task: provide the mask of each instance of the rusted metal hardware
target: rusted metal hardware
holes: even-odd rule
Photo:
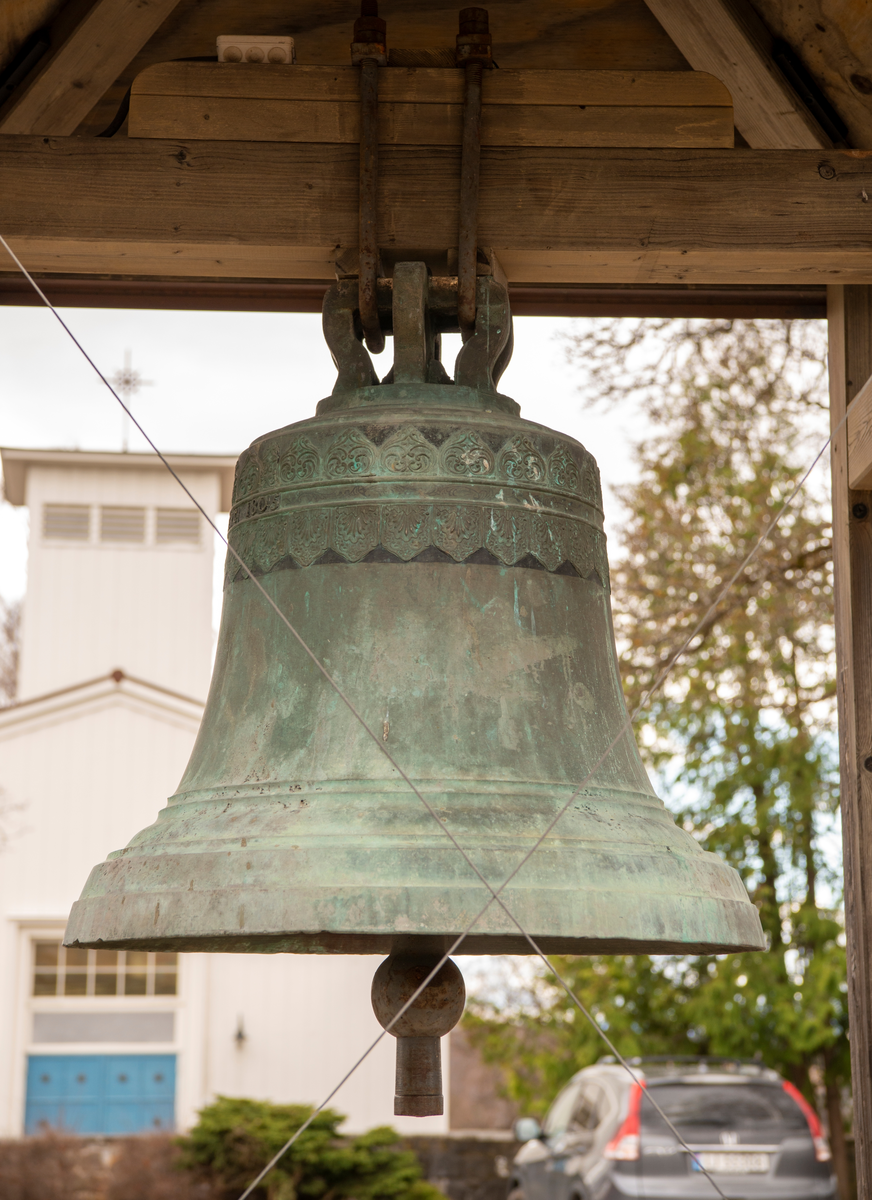
[[[399,384],[424,383],[446,384],[451,382],[441,362],[441,332],[434,319],[430,299],[430,282],[425,264],[418,262],[397,263],[394,271],[393,286],[392,322],[394,341],[394,364],[386,381]]]
[[[371,353],[381,353],[385,346],[384,334],[379,323],[377,297],[378,260],[377,219],[378,175],[378,68],[387,64],[386,22],[378,16],[377,0],[361,0],[361,15],[355,22],[351,51],[352,63],[360,66],[360,155],[359,178],[359,311],[366,345]]]
[[[492,65],[488,12],[481,8],[461,9],[456,48],[456,62],[465,69],[458,245],[458,312],[460,329],[464,342],[475,334],[478,204],[479,196],[482,94],[482,70]]]
[[[369,354],[361,341],[359,324],[356,318],[359,305],[359,279],[341,281],[330,287],[324,297],[322,312],[322,326],[325,339],[337,370],[337,378],[333,392],[338,393],[377,385],[379,381]]]
[[[394,1115],[422,1116],[441,1115],[444,1109],[442,1083],[440,1038],[450,1032],[462,1015],[466,997],[463,977],[454,962],[449,959],[389,1031],[397,1040],[396,1077],[394,1107]],[[439,954],[394,953],[380,964],[373,979],[371,998],[374,1012],[384,1029],[439,963]]]
[[[368,60],[373,60],[380,66],[387,66],[386,22],[378,16],[378,0],[361,0],[361,12],[354,25],[354,37],[351,46],[352,65],[356,65]]]
[[[457,315],[458,282],[452,277],[430,278],[424,262],[408,262],[395,265],[393,278],[377,280],[376,301],[380,328],[394,337],[394,364],[380,384],[430,384],[451,385],[452,381],[441,361],[441,335],[458,330]],[[475,335],[463,345],[455,363],[454,385],[496,396],[499,380],[510,360],[513,342],[511,314],[506,286],[490,275],[477,277]],[[358,280],[348,279],[334,283],[325,296],[322,319],[324,335],[338,373],[332,395],[340,400],[335,404],[327,404],[320,412],[344,405],[340,398],[380,385],[372,360],[363,344],[358,316]]]

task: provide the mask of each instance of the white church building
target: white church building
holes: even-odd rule
[[[3,449],[5,499],[29,509],[30,529],[18,696],[14,705],[0,709],[0,1138],[34,1132],[46,1125],[94,1135],[186,1128],[217,1094],[318,1104],[381,1031],[370,1008],[370,983],[378,960],[370,957],[190,954],[65,950],[61,943],[67,916],[92,867],[153,821],[182,776],[202,715],[211,670],[214,534],[156,457],[147,454]],[[349,1132],[387,1123],[404,1132],[439,1133],[448,1129],[448,1116],[421,1119],[393,1117],[394,1041],[386,1036],[331,1104],[346,1115]],[[174,454],[172,465],[210,516],[229,509],[234,458]],[[447,1097],[449,1061],[446,1045],[442,1058]]]

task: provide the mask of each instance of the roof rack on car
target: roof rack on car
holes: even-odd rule
[[[716,1073],[721,1074],[734,1074],[750,1077],[774,1079],[779,1078],[778,1074],[759,1060],[727,1057],[721,1056],[655,1055],[653,1056],[636,1056],[625,1060],[633,1067],[640,1067],[646,1075],[679,1075]],[[610,1065],[618,1062],[612,1054],[598,1059],[600,1064]]]

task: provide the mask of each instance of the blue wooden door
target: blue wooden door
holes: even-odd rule
[[[32,1135],[45,1126],[83,1134],[120,1134],[172,1129],[174,1125],[175,1055],[33,1055],[28,1062],[25,1132]]]

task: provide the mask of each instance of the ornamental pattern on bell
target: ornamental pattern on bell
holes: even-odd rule
[[[265,446],[262,453],[262,462],[256,487],[257,491],[278,485],[280,476],[279,463],[279,447],[273,441]]]
[[[229,543],[246,565],[253,565],[252,553],[251,553],[257,526],[250,524],[230,530]],[[246,575],[235,555],[228,549],[225,566],[225,585],[234,579]]]
[[[371,474],[376,457],[376,450],[372,443],[358,430],[346,430],[331,443],[326,456],[326,474],[333,478],[366,476]]]
[[[483,547],[507,567],[533,556],[548,571],[555,571],[568,562],[582,578],[597,578],[605,589],[609,582],[604,535],[585,521],[544,511],[465,504],[391,503],[384,505],[307,506],[231,529],[230,544],[256,575],[266,573],[282,561],[288,567],[288,555],[302,568],[313,565],[331,548],[347,563],[359,562],[379,546],[405,563],[431,546],[462,564]],[[225,582],[246,577],[233,555],[228,552]]]
[[[381,450],[381,465],[384,470],[398,474],[412,474],[430,471],[434,467],[436,459],[436,450],[416,428],[407,427],[391,435],[385,442]]]
[[[538,565],[552,572],[566,567],[586,579],[597,576],[605,588],[609,587],[604,535],[566,498],[573,497],[601,510],[602,497],[596,462],[584,449],[534,429],[510,435],[471,428],[447,429],[441,444],[439,432],[402,423],[378,446],[363,427],[347,427],[337,434],[316,427],[265,439],[244,453],[237,464],[230,528],[231,543],[256,575],[278,566],[311,567],[332,549],[342,562],[359,562],[379,547],[406,563],[431,547],[459,564],[485,549],[502,565]],[[317,485],[346,485],[414,477],[434,481],[429,500],[420,495],[369,497],[360,487],[341,495]],[[230,553],[227,564],[227,580],[246,577]],[[359,491],[361,503],[351,502]]]
[[[379,545],[380,509],[374,505],[337,506],[333,511],[332,548],[345,559],[351,562],[358,562]]]
[[[258,522],[252,550],[252,564],[259,572],[265,572],[287,555],[287,523],[283,517],[269,517]]]
[[[525,435],[517,435],[509,440],[501,451],[497,461],[498,471],[512,482],[524,484],[533,484],[545,479],[545,462],[530,438]]]
[[[500,479],[517,486],[548,485],[577,496],[601,509],[602,499],[598,472],[591,456],[582,450],[580,455],[564,442],[545,441],[553,446],[548,456],[534,437],[521,433],[505,440],[496,450],[475,430],[454,431],[439,450],[419,429],[406,425],[392,433],[379,449],[361,429],[349,428],[319,448],[317,436],[297,435],[285,442],[280,438],[271,439],[245,452],[238,461],[234,489],[234,510],[248,497],[286,487],[304,486],[323,480],[348,480],[381,476],[412,475],[475,480]],[[234,513],[233,520],[245,519]]]
[[[587,457],[582,467],[581,496],[602,511],[602,497],[601,484],[598,470],[592,457]]]
[[[408,561],[418,555],[431,544],[430,517],[430,506],[418,504],[388,505],[383,509],[381,545],[388,551],[404,561]]]
[[[540,513],[532,513],[530,517],[530,550],[548,571],[555,571],[567,557],[568,546],[563,546],[562,530],[559,518],[547,517]]]
[[[288,515],[288,545],[290,553],[299,565],[305,567],[310,566],[319,559],[329,546],[329,511],[322,508],[311,508],[307,507],[294,510]]]
[[[602,539],[597,530],[590,529],[584,534],[576,528],[577,522],[570,522],[570,540],[568,549],[571,560],[580,574],[586,577],[595,571],[600,575],[601,581],[605,584],[608,579],[607,566],[603,574],[600,558]]]
[[[281,458],[279,465],[279,474],[283,483],[294,483],[315,478],[320,472],[320,459],[317,451],[311,441],[304,435],[293,440]]]
[[[485,546],[494,556],[506,565],[512,565],[530,551],[530,518],[527,512],[505,508],[495,508],[490,510],[488,524],[485,537]]]
[[[442,462],[446,471],[457,476],[469,475],[479,477],[487,476],[492,473],[495,463],[494,453],[474,431],[453,434],[442,447]]]
[[[581,473],[577,464],[565,444],[558,444],[549,457],[547,467],[550,481],[560,488],[577,494],[580,488],[581,480]]]
[[[435,546],[459,563],[463,561],[483,546],[483,523],[486,510],[476,506],[452,505],[435,505],[433,510],[432,529],[432,541]]]
[[[234,500],[243,498],[256,490],[258,486],[260,473],[258,463],[254,453],[247,452],[240,457],[237,464],[234,491]]]

